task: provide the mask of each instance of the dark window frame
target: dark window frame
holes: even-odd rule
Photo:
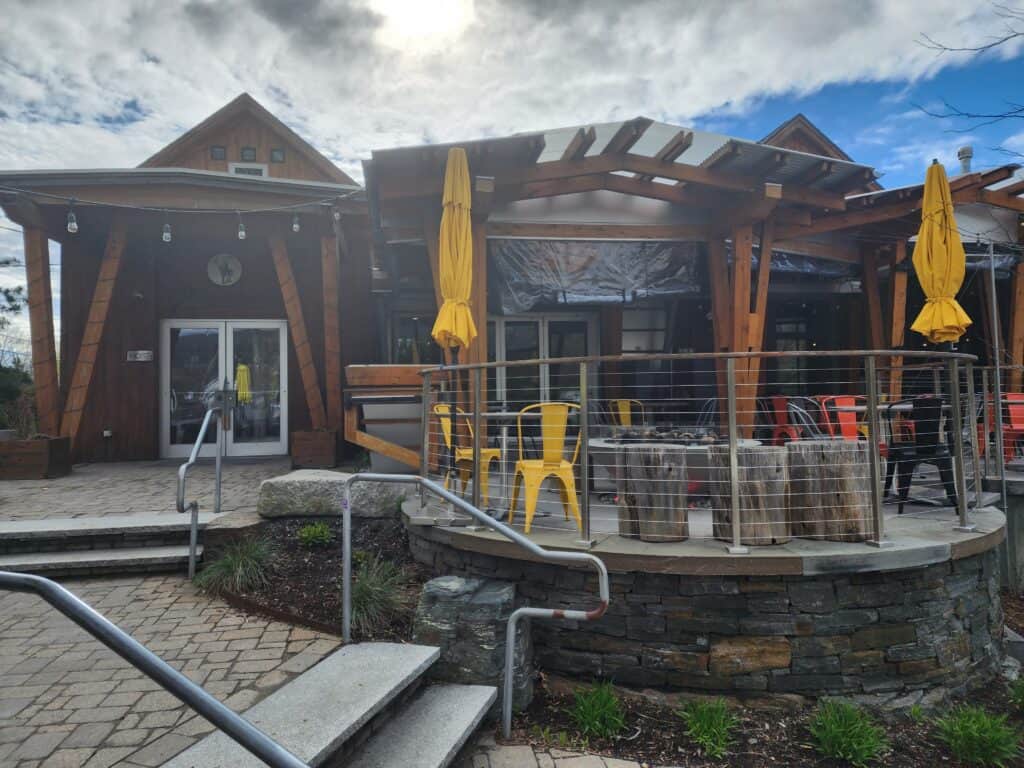
[[[286,158],[284,147],[272,147],[270,150],[270,163],[284,163]]]
[[[240,150],[240,162],[258,162],[257,157],[257,148],[252,146],[243,146]]]
[[[210,145],[210,159],[217,161],[227,161],[227,148],[223,145]]]

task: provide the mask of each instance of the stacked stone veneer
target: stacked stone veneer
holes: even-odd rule
[[[992,550],[968,558],[903,570],[818,576],[699,576],[616,572],[611,575],[611,603],[607,614],[595,623],[533,622],[533,636],[537,665],[545,670],[576,677],[610,679],[625,686],[682,689],[738,695],[762,694],[840,695],[891,708],[938,702],[946,695],[985,683],[1000,668],[1002,624],[996,552]],[[518,599],[524,604],[555,607],[593,606],[596,594],[596,578],[588,572],[459,550],[431,536],[431,528],[410,527],[410,543],[415,557],[438,572],[506,579],[516,583]]]

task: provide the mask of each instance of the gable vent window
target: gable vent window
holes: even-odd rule
[[[267,164],[249,163],[229,163],[229,173],[241,175],[258,176],[262,177],[269,176],[269,170]]]
[[[271,163],[285,163],[285,152],[284,148],[272,148],[270,151],[270,159]]]
[[[225,161],[227,154],[226,147],[221,145],[214,145],[210,147],[210,159],[218,161]]]
[[[244,162],[255,162],[257,159],[257,152],[255,147],[241,147],[240,159]]]

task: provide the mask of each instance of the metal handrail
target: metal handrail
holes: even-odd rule
[[[198,499],[185,504],[186,481],[189,470],[196,464],[210,424],[214,415],[222,411],[221,405],[215,405],[208,408],[198,434],[187,461],[178,468],[177,511],[182,514],[191,513],[188,571],[189,580],[193,579],[195,575],[198,540],[198,518],[199,508]],[[222,436],[219,432],[216,451],[215,492],[214,512],[219,513],[221,509],[222,449]]]
[[[159,657],[66,589],[51,580],[35,575],[0,571],[0,590],[36,594],[80,627],[206,719],[245,749],[273,768],[309,768],[308,765]]]
[[[470,503],[436,483],[420,476],[372,473],[356,473],[345,481],[342,509],[343,521],[343,639],[347,644],[351,638],[351,486],[357,482],[378,482],[414,485],[435,495],[467,514],[483,525],[499,533],[541,560],[565,564],[585,564],[593,566],[597,572],[601,605],[591,610],[579,610],[527,607],[520,607],[512,613],[507,622],[503,693],[503,730],[506,738],[510,736],[511,724],[515,641],[518,622],[523,618],[560,619],[575,621],[594,621],[603,616],[609,606],[610,592],[607,568],[600,558],[588,553],[546,550],[512,528],[494,519]]]

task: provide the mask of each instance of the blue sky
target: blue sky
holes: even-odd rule
[[[68,13],[66,0],[0,0],[0,16],[6,23],[0,41],[0,169],[132,167],[246,90],[349,173],[360,179],[360,162],[375,148],[458,140],[641,116],[758,140],[796,112],[803,112],[855,159],[876,166],[886,187],[919,182],[933,156],[955,169],[957,146],[973,144],[976,169],[1008,160],[992,148],[1002,145],[1024,152],[1024,120],[952,134],[953,123],[925,116],[914,104],[938,107],[943,97],[966,108],[986,109],[1019,95],[1024,83],[1024,37],[980,58],[964,53],[940,55],[917,42],[925,35],[953,46],[981,45],[1006,28],[998,4],[957,0],[633,0],[433,0],[96,0],[83,12]],[[20,234],[0,227],[0,258],[21,256]],[[0,284],[15,285],[25,280],[20,268],[0,269]],[[28,342],[25,318],[19,316],[5,338]]]

